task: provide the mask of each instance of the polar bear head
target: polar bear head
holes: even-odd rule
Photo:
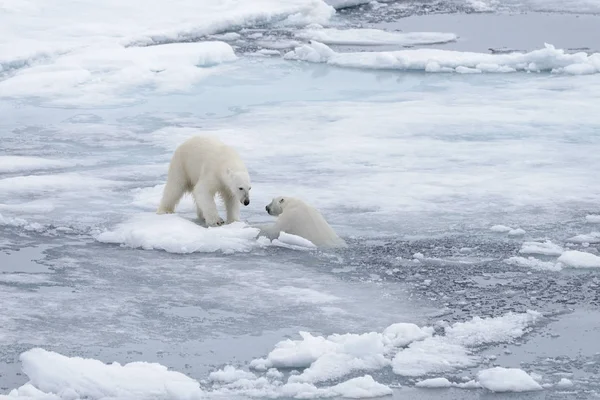
[[[273,216],[277,216],[281,214],[289,203],[291,203],[294,199],[286,197],[280,196],[272,199],[271,203],[266,206],[265,208],[268,213]]]
[[[234,171],[228,168],[227,172],[228,178],[228,183],[229,189],[235,198],[241,203],[245,206],[250,205],[250,197],[249,192],[251,188],[250,178],[246,171]]]

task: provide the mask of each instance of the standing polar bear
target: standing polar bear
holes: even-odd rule
[[[310,241],[318,247],[347,247],[345,241],[339,237],[326,221],[319,211],[299,199],[291,197],[275,197],[270,204],[265,207],[267,212],[271,215],[277,217],[275,224],[270,226],[261,227],[261,231],[259,235],[267,236],[271,239],[276,239],[282,231],[286,233],[302,237]]]
[[[208,226],[217,226],[225,224],[223,219],[219,216],[214,198],[215,194],[219,194],[225,203],[228,223],[240,220],[240,204],[247,206],[250,202],[249,192],[251,188],[250,177],[243,161],[235,150],[214,138],[197,136],[189,139],[179,146],[175,151],[169,167],[167,181],[157,214],[173,213],[182,196],[190,191],[195,201],[198,218],[204,220]]]

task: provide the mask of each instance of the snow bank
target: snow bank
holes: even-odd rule
[[[523,243],[522,247],[518,253],[525,254],[535,254],[553,256],[558,256],[563,253],[563,249],[559,246],[548,240],[544,242],[535,242],[531,241]]]
[[[142,213],[125,222],[120,224],[113,230],[104,232],[96,236],[97,241],[105,243],[119,244],[134,248],[165,250],[171,253],[215,252],[220,251],[226,253],[245,252],[260,245],[256,240],[259,230],[248,226],[240,222],[217,227],[205,228],[191,221],[174,214],[158,215],[151,213]]]
[[[226,2],[215,0],[175,0],[171,2],[135,0],[128,1],[108,0],[100,2],[91,0],[51,2],[43,0],[29,0],[26,7],[17,7],[0,13],[0,72],[11,70],[0,82],[1,97],[61,97],[52,100],[52,104],[95,105],[133,101],[117,98],[133,87],[152,87],[163,91],[182,90],[215,70],[208,66],[231,60],[233,52],[230,46],[224,43],[206,45],[197,41],[209,35],[258,24],[281,22],[288,24],[326,23],[336,10],[319,0],[233,0]],[[164,45],[141,48],[135,46]]]
[[[559,257],[557,261],[567,267],[578,268],[600,268],[600,257],[596,255],[590,253],[574,250],[566,251]]]
[[[421,376],[429,374],[446,372],[456,368],[468,367],[476,364],[478,358],[472,354],[470,348],[496,343],[509,342],[524,335],[541,318],[541,314],[532,311],[521,314],[510,313],[500,317],[483,319],[475,316],[471,321],[455,324],[445,329],[445,336],[433,336],[421,341],[414,342],[405,349],[398,352],[392,361],[393,371],[397,374],[405,376]]]
[[[502,73],[519,71],[534,72],[548,72],[570,74],[574,75],[593,74],[600,72],[600,53],[588,54],[584,52],[569,54],[546,43],[545,48],[527,53],[494,54],[467,52],[433,49],[416,49],[396,51],[374,52],[337,53],[324,44],[314,41],[285,54],[284,58],[291,60],[299,60],[344,67],[374,69],[414,70],[429,72],[449,72],[466,73],[477,72]]]
[[[495,367],[478,372],[477,378],[482,387],[494,392],[524,392],[529,391],[542,390],[542,387],[529,375],[524,370],[513,368],[509,368]]]
[[[342,45],[403,45],[407,46],[445,43],[457,40],[457,35],[451,33],[429,32],[392,32],[376,29],[345,29],[343,30],[331,28],[329,29],[307,29],[296,33],[295,36],[303,39],[314,40],[325,44]]]
[[[515,256],[508,259],[504,260],[505,263],[518,266],[525,267],[540,271],[559,271],[563,268],[558,264],[553,262],[547,261],[542,261],[532,257],[527,258]]]
[[[106,364],[94,359],[87,359],[76,357],[69,358],[59,354],[35,348],[21,354],[20,359],[23,371],[29,378],[28,384],[9,393],[9,398],[58,399],[72,399],[81,398],[100,399],[105,398],[140,399],[198,399],[202,397],[202,391],[198,382],[179,372],[170,371],[165,367],[157,363],[134,362],[123,365],[118,363]]]

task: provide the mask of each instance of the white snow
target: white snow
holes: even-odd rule
[[[0,173],[11,173],[27,171],[43,170],[63,168],[74,166],[77,163],[62,159],[49,159],[40,157],[22,156],[10,156],[6,155],[2,156],[0,154]]]
[[[531,256],[526,258],[524,257],[514,256],[507,259],[503,261],[509,264],[530,268],[535,270],[544,271],[559,271],[563,268],[559,264],[549,261],[545,261],[539,260]]]
[[[477,73],[488,72],[492,73],[521,71],[532,72],[548,72],[570,74],[574,75],[593,74],[600,72],[600,54],[596,53],[589,55],[584,52],[570,54],[549,44],[545,44],[545,48],[527,53],[493,54],[468,52],[434,49],[415,49],[395,51],[375,52],[337,53],[324,44],[314,41],[285,54],[284,58],[291,60],[297,60],[321,63],[342,67],[377,69],[416,70],[431,72],[440,72]]]
[[[587,215],[585,218],[587,222],[588,223],[592,224],[596,224],[600,223],[600,215],[597,215],[593,214],[591,215]]]
[[[572,381],[566,378],[561,378],[561,379],[557,384],[556,386],[560,388],[568,388],[573,386],[574,385]]]
[[[526,231],[521,228],[515,228],[517,229],[512,229],[508,232],[508,236],[521,236],[525,235]]]
[[[33,394],[34,399],[46,400],[57,394],[56,399],[63,398],[89,398],[93,399],[110,398],[133,398],[142,400],[159,398],[170,399],[184,398],[191,399],[200,399],[203,393],[198,382],[181,373],[169,370],[161,364],[141,362],[134,362],[123,365],[118,363],[106,364],[98,360],[75,357],[68,357],[38,348],[34,348],[21,354],[20,359],[23,371],[29,378],[29,384],[14,390],[9,394],[9,398],[26,398]]]
[[[513,228],[503,225],[494,225],[489,229],[493,232],[502,233],[507,233],[514,229]]]
[[[433,334],[433,329],[428,327],[422,328],[410,323],[398,323],[389,326],[381,333],[373,332],[362,334],[335,334],[327,337],[319,336],[314,336],[307,332],[300,332],[301,340],[287,340],[277,343],[274,348],[265,359],[258,359],[251,362],[251,367],[261,370],[272,367],[279,368],[305,368],[301,374],[290,377],[289,383],[314,383],[331,379],[336,379],[358,370],[378,370],[390,364],[386,354],[395,349],[426,338]]]
[[[169,370],[161,364],[142,362],[133,362],[123,365],[118,363],[106,364],[98,360],[75,357],[68,357],[38,348],[34,348],[20,355],[23,371],[29,377],[29,382],[0,398],[31,400],[72,400],[80,398],[99,399],[109,398],[150,400],[158,398],[168,400],[185,399],[192,400],[206,398],[208,393],[201,388],[198,382],[181,373]],[[244,394],[254,397],[266,396],[270,398],[289,397],[305,399],[339,397],[359,399],[384,396],[393,393],[390,388],[377,382],[369,375],[354,378],[337,384],[333,386],[319,387],[306,383],[288,383],[284,385],[277,381],[270,381],[264,377],[258,378],[253,374],[227,366],[222,370],[211,373],[209,379],[218,384],[212,391],[213,395]],[[280,375],[271,374],[271,376],[279,379]]]
[[[429,378],[431,379],[426,379],[418,382],[414,385],[417,387],[424,388],[447,388],[452,386],[452,384],[448,379],[444,378]]]
[[[495,367],[481,371],[477,374],[477,378],[482,387],[494,392],[522,392],[542,390],[542,387],[529,375],[523,370],[515,368],[509,368]]]
[[[209,380],[214,381],[229,383],[237,381],[243,379],[256,379],[256,376],[250,372],[237,369],[230,365],[226,365],[223,369],[209,373]]]
[[[0,83],[1,97],[48,97],[48,103],[64,105],[101,105],[131,102],[137,97],[128,90],[150,86],[161,92],[186,89],[202,78],[220,70],[210,66],[234,59],[232,48],[224,43],[204,43],[194,40],[235,27],[280,21],[290,24],[325,23],[335,12],[333,8],[318,0],[261,0],[253,1],[233,0],[226,3],[213,0],[176,0],[172,2],[135,0],[124,2],[113,0],[98,2],[90,0],[66,0],[60,1],[28,0],[25,7],[12,7],[0,13],[0,71],[12,71]],[[161,46],[141,47],[150,44],[162,44]],[[197,43],[176,43],[193,40]],[[231,34],[223,39],[231,39]]]
[[[457,39],[456,35],[452,33],[430,32],[393,32],[376,29],[341,29],[329,28],[327,29],[307,29],[297,32],[294,36],[308,40],[315,40],[324,44],[343,45],[381,45],[390,44],[410,46],[415,45],[435,44],[451,42]]]
[[[307,332],[300,332],[300,340],[286,340],[279,342],[266,358],[256,359],[250,363],[250,367],[258,371],[265,371],[270,368],[303,368],[302,373],[290,376],[288,383],[314,384],[320,382],[341,378],[356,371],[376,371],[390,365],[396,374],[407,376],[421,376],[429,374],[446,372],[456,368],[475,366],[479,358],[473,354],[472,349],[478,347],[495,343],[508,343],[524,335],[542,316],[536,312],[530,311],[522,314],[510,313],[500,317],[483,319],[476,317],[469,321],[455,324],[445,328],[445,336],[433,335],[434,331],[432,327],[419,327],[413,324],[401,323],[391,325],[381,333],[375,332],[360,334],[337,334],[326,336],[315,336]]]
[[[200,42],[196,43],[174,43],[157,46],[137,47],[124,47],[116,44],[84,49],[60,56],[50,65],[42,63],[18,70],[13,76],[0,82],[0,91],[3,97],[35,97],[50,98],[53,104],[62,104],[93,105],[131,102],[135,97],[130,93],[137,88],[152,88],[159,92],[174,92],[186,90],[200,80],[220,70],[213,66],[237,59],[231,46],[223,42]]]
[[[577,235],[566,240],[569,242],[574,243],[584,244],[582,243],[600,243],[600,232],[592,232],[589,234],[583,234]]]
[[[600,256],[585,252],[573,250],[563,252],[557,261],[567,267],[576,268],[600,268]]]
[[[105,243],[119,244],[134,248],[141,248],[147,250],[164,250],[171,253],[185,253],[221,251],[225,253],[246,252],[260,245],[256,240],[259,230],[256,228],[252,228],[241,222],[215,227],[206,228],[175,214],[158,215],[151,213],[141,213],[118,225],[112,230],[108,230],[96,236],[97,241]]]
[[[547,240],[543,242],[533,242],[535,241],[524,242],[519,252],[522,254],[535,254],[551,256],[557,256],[563,254],[563,248],[555,244],[548,240]]]
[[[430,374],[447,372],[455,368],[461,368],[475,365],[478,358],[471,353],[471,348],[494,343],[509,342],[524,335],[541,318],[541,314],[531,311],[526,313],[518,314],[509,313],[501,317],[483,319],[476,316],[469,322],[456,323],[445,329],[445,336],[433,336],[424,340],[412,343],[405,349],[398,352],[392,361],[393,371],[397,374],[405,376],[421,376]]]

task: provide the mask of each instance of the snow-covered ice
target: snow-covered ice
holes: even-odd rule
[[[544,271],[559,271],[562,269],[561,265],[555,262],[549,261],[543,261],[530,256],[526,258],[518,256],[514,256],[504,260],[507,264],[515,265],[530,268],[535,270]]]
[[[575,250],[565,251],[558,259],[558,262],[568,267],[575,268],[600,268],[600,256],[586,252],[579,251]]]
[[[212,228],[214,227],[205,228],[196,223],[173,214],[158,215],[154,214],[140,214],[119,225],[113,230],[103,232],[97,236],[97,240],[104,243],[122,244],[134,248],[140,248],[148,250],[155,249],[163,250],[174,253],[212,252],[219,251],[227,253],[248,251],[259,245],[255,239],[258,234],[259,229],[249,227],[242,223],[235,223],[222,227]]]
[[[495,367],[478,372],[477,378],[482,387],[494,392],[522,392],[542,390],[542,386],[523,370],[515,368],[509,368]]]
[[[448,379],[444,378],[429,378],[431,379],[426,379],[418,382],[414,385],[417,387],[424,388],[447,388],[452,386],[452,384]]]
[[[550,44],[545,44],[545,48],[526,53],[493,54],[464,52],[436,49],[416,49],[382,52],[368,52],[342,53],[336,52],[324,44],[317,41],[313,41],[285,54],[286,59],[328,64],[333,66],[370,69],[413,70],[432,72],[451,72],[466,73],[473,72],[504,73],[520,71],[531,72],[549,72],[574,75],[597,74],[600,70],[600,53],[588,54],[584,52],[569,54],[562,49],[557,49]]]
[[[588,223],[593,224],[600,223],[600,215],[587,215],[586,218],[585,218]]]
[[[563,254],[563,248],[555,244],[548,240],[547,240],[543,242],[534,242],[532,241],[524,242],[518,253],[525,254],[534,254],[550,256],[555,256]]]
[[[467,395],[485,395],[484,390],[521,390],[536,383],[549,391],[600,392],[590,375],[598,373],[591,355],[599,351],[593,338],[598,282],[598,233],[600,191],[594,171],[600,168],[599,60],[593,33],[573,30],[573,38],[561,39],[560,18],[581,21],[582,30],[594,28],[594,15],[530,15],[529,11],[597,12],[594,1],[486,1],[414,2],[346,0],[178,0],[172,1],[0,0],[0,327],[0,397],[63,400],[113,398],[361,398],[418,393],[425,398],[471,388]],[[253,176],[253,204],[242,209],[242,222],[208,229],[196,220],[193,200],[186,195],[174,215],[155,215],[173,149],[192,134],[214,135],[239,150]],[[350,247],[322,252],[305,240],[283,233],[275,241],[257,237],[259,225],[271,220],[263,208],[276,195],[299,196],[316,206]],[[491,35],[492,16],[529,26]],[[566,342],[583,323],[578,342]],[[479,14],[501,10],[512,15]],[[526,373],[504,368],[519,365]]]
[[[314,40],[318,42],[330,45],[378,45],[393,44],[407,46],[443,43],[453,41],[457,39],[456,35],[452,33],[432,32],[391,32],[375,29],[337,29],[333,28],[325,29],[308,29],[297,32],[296,37],[309,40]]]

